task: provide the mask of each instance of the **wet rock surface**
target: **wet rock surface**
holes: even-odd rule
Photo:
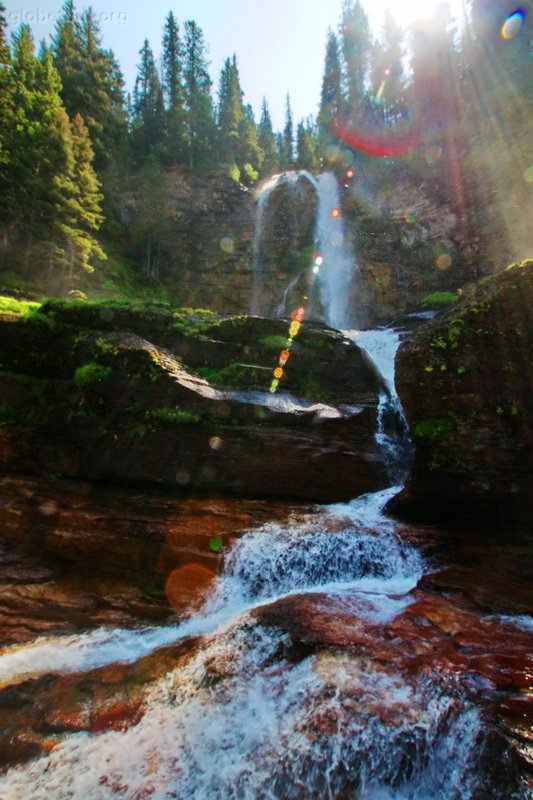
[[[533,301],[533,261],[525,261],[465,289],[461,301],[426,325],[419,328],[398,350],[396,365],[396,385],[414,438],[416,451],[411,475],[404,491],[391,506],[395,512],[427,520],[462,519],[484,528],[512,531],[529,529],[532,517],[531,483],[533,444],[532,368],[533,328],[531,324],[531,308]]]
[[[285,516],[295,510],[305,511],[305,507],[255,500],[232,500],[214,496],[179,498],[157,493],[111,489],[78,481],[50,480],[3,476],[0,485],[0,644],[6,645],[30,640],[39,635],[66,633],[102,625],[124,626],[168,620],[176,611],[182,613],[203,598],[211,577],[218,571],[224,552],[242,532]],[[195,570],[179,571],[194,565]]]
[[[294,343],[285,384],[274,398],[269,392],[272,370],[287,339],[287,322],[244,318],[223,321],[187,319],[194,332],[183,332],[184,320],[169,312],[51,304],[42,310],[43,320],[0,323],[0,339],[6,354],[0,379],[6,401],[0,439],[0,458],[3,470],[95,480],[139,482],[176,489],[195,490],[209,489],[230,494],[296,498],[320,502],[341,500],[386,486],[386,474],[375,439],[376,410],[383,383],[357,346],[332,329],[307,325]]]

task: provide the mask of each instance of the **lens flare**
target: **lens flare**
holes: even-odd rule
[[[452,263],[452,258],[446,254],[442,254],[437,257],[436,262],[436,268],[443,271],[449,269]]]
[[[340,216],[340,211],[338,208],[334,208],[331,212],[331,215],[335,218]]]
[[[223,237],[220,241],[220,248],[225,252],[231,255],[234,251],[234,242],[232,238],[228,236],[229,237]]]
[[[420,134],[413,129],[402,133],[396,133],[389,130],[377,129],[373,125],[360,126],[353,122],[342,125],[335,121],[332,126],[336,136],[351,148],[359,150],[373,156],[381,157],[406,155],[418,147],[421,139]]]
[[[510,14],[502,25],[501,31],[501,35],[504,40],[509,40],[515,38],[520,31],[526,16],[526,10],[522,8],[518,8]]]
[[[304,320],[305,314],[305,309],[302,307],[300,307],[296,309],[291,313],[291,319],[294,321],[301,322]]]
[[[318,253],[317,252],[314,256],[314,261],[315,265],[319,266],[322,265],[323,261],[323,257],[322,254]]]
[[[292,322],[289,329],[289,333],[291,337],[293,337],[297,335],[300,328],[300,323],[295,321],[293,322]]]

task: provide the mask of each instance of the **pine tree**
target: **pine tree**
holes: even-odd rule
[[[260,172],[262,177],[274,174],[279,168],[279,163],[276,145],[276,139],[273,131],[273,127],[267,102],[263,97],[262,104],[261,116],[258,128],[258,142],[263,154],[263,159]]]
[[[286,101],[286,109],[285,124],[282,137],[281,164],[281,168],[285,170],[291,170],[294,164],[294,138],[293,121],[289,94],[287,94]]]
[[[337,38],[330,28],[328,34],[320,103],[318,118],[319,151],[323,154],[333,138],[333,126],[342,122],[344,107],[341,83],[342,78],[338,42]]]
[[[241,128],[245,115],[243,100],[243,92],[241,88],[236,56],[234,55],[232,60],[227,58],[221,71],[219,89],[218,118],[218,137],[219,156],[222,162],[229,165],[242,162],[239,151],[241,146],[240,137]]]
[[[76,15],[73,0],[66,0],[57,24],[52,46],[55,65],[61,77],[61,96],[66,109],[71,118],[77,113],[81,114],[89,131],[95,154],[95,164],[98,169],[102,169],[120,156],[125,146],[127,127],[123,88],[123,78],[113,53],[102,48],[100,32],[94,11],[90,9],[84,11],[80,20]]]
[[[244,116],[239,128],[240,145],[239,152],[239,164],[241,171],[243,181],[248,184],[253,183],[258,180],[261,171],[264,155],[259,142],[258,129],[255,121],[252,106],[246,105],[244,109]]]
[[[208,171],[213,165],[213,151],[215,132],[211,91],[211,84],[206,57],[206,47],[201,29],[194,21],[186,21],[184,27],[185,33],[183,69],[185,85],[185,96],[190,167],[201,173]]]
[[[372,54],[371,73],[372,95],[371,101],[375,116],[379,117],[391,127],[397,125],[406,116],[405,97],[405,83],[403,63],[404,52],[403,43],[404,33],[388,9],[385,14],[384,26],[380,40],[375,43]]]
[[[0,67],[10,63],[10,51],[7,36],[7,24],[5,14],[6,9],[3,3],[0,3]]]
[[[141,59],[135,84],[133,99],[133,134],[134,151],[137,161],[141,163],[151,156],[160,157],[164,149],[165,129],[165,120],[163,96],[163,91],[157,70],[153,53],[147,39],[145,39],[140,54]]]
[[[80,118],[71,126],[60,96],[61,83],[50,52],[45,46],[36,58],[31,33],[27,26],[22,26],[14,41],[12,70],[15,87],[16,117],[9,142],[11,148],[9,170],[3,174],[0,192],[2,217],[8,233],[24,254],[22,264],[28,270],[47,264],[49,273],[68,264],[71,272],[80,266],[90,270],[92,259],[105,257],[93,236],[101,221],[99,206],[101,198],[96,177],[92,169],[92,153],[87,132]]]
[[[319,168],[319,162],[317,153],[318,145],[317,137],[312,120],[308,118],[307,122],[299,121],[297,128],[297,145],[296,168],[306,170],[312,173],[316,173]]]
[[[344,89],[347,119],[356,119],[366,108],[369,85],[369,69],[372,41],[368,18],[360,0],[345,0],[342,16],[341,27],[341,40],[344,68]]]
[[[165,99],[166,119],[166,134],[165,159],[170,163],[184,163],[187,157],[186,120],[184,89],[182,83],[181,49],[178,24],[171,10],[167,16],[164,27],[162,61],[163,77],[163,87]]]

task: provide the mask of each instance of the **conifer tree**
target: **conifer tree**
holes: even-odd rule
[[[286,107],[285,124],[282,137],[281,162],[281,168],[285,170],[291,170],[294,164],[294,134],[292,113],[289,94],[286,95]]]
[[[297,144],[296,167],[299,169],[306,170],[312,173],[317,173],[319,166],[319,161],[317,153],[317,145],[318,147],[317,137],[312,120],[309,118],[306,122],[300,121],[297,127]]]
[[[344,68],[344,78],[346,110],[347,118],[356,119],[359,114],[366,109],[369,84],[369,69],[372,40],[368,18],[360,0],[345,0],[342,14],[341,31],[341,40]]]
[[[38,59],[35,55],[31,32],[27,26],[22,26],[14,41],[12,68],[16,109],[16,119],[9,138],[10,158],[9,170],[3,174],[0,189],[2,217],[9,233],[24,254],[22,262],[27,270],[46,264],[50,273],[59,268],[63,271],[67,263],[71,272],[79,267],[90,269],[92,259],[105,257],[93,235],[101,221],[99,206],[101,198],[97,180],[92,167],[92,153],[87,132],[80,118],[71,126],[60,96],[60,79],[49,50],[44,46]]]
[[[9,143],[14,126],[15,114],[14,82],[11,67],[11,55],[6,33],[5,7],[0,2],[0,176],[4,170],[8,170],[11,156]]]
[[[227,58],[221,71],[219,89],[218,118],[218,134],[219,156],[222,162],[228,164],[242,162],[239,152],[241,146],[240,137],[241,126],[245,116],[243,101],[243,93],[241,88],[236,56],[233,54],[233,59]]]
[[[179,36],[179,27],[172,10],[167,16],[164,27],[162,61],[163,77],[163,87],[165,98],[166,120],[166,134],[165,159],[170,163],[184,163],[187,157],[186,124],[186,117],[184,103],[184,90],[182,82],[181,46]]]
[[[320,102],[318,118],[318,130],[319,150],[323,153],[333,137],[333,125],[341,123],[344,109],[341,81],[342,80],[338,40],[331,28],[328,33]]]
[[[239,165],[242,165],[241,171],[243,179],[245,183],[254,183],[259,177],[264,155],[259,143],[258,130],[254,117],[253,110],[250,105],[246,105],[244,109],[244,116],[239,128],[239,135],[241,144],[239,150]]]
[[[10,63],[10,51],[7,36],[7,26],[5,14],[6,9],[3,3],[0,3],[0,67]]]
[[[146,38],[140,53],[141,60],[138,68],[133,97],[133,136],[134,152],[137,160],[140,164],[150,156],[160,157],[164,149],[165,123],[163,96],[163,90],[156,67],[154,56],[149,43]]]
[[[54,62],[61,78],[61,96],[65,107],[71,119],[76,113],[81,114],[88,129],[95,153],[95,165],[100,170],[121,155],[125,144],[127,130],[122,75],[113,53],[102,48],[100,32],[94,11],[90,8],[83,12],[80,20],[76,15],[73,0],[65,0],[53,39]]]
[[[405,85],[403,63],[403,32],[388,9],[385,14],[385,19],[381,38],[375,43],[372,54],[371,71],[372,96],[371,101],[375,115],[384,120],[389,126],[393,127],[399,123],[405,114]]]
[[[279,168],[279,164],[275,137],[267,101],[263,97],[260,121],[258,127],[258,142],[262,152],[263,156],[260,173],[262,177],[274,174]]]
[[[200,173],[208,171],[213,165],[213,151],[215,130],[211,92],[211,81],[209,75],[206,54],[206,47],[201,28],[193,21],[186,21],[184,27],[184,53],[183,66],[189,154],[189,166]]]

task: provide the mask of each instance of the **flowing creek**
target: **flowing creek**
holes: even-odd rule
[[[350,503],[322,507],[298,520],[266,524],[241,536],[225,554],[223,571],[214,582],[202,608],[176,624],[137,629],[101,628],[77,635],[44,638],[0,652],[0,681],[3,687],[42,680],[48,675],[77,676],[80,686],[92,670],[122,668],[126,666],[180,641],[185,647],[160,675],[147,683],[134,720],[97,731],[74,730],[57,735],[49,754],[10,768],[0,779],[0,800],[105,800],[112,798],[202,800],[330,799],[379,800],[526,800],[531,787],[517,779],[512,748],[501,734],[493,734],[486,720],[502,684],[510,649],[526,670],[533,640],[530,616],[499,618],[456,606],[442,594],[416,588],[435,568],[403,529],[383,511],[401,483],[380,492],[356,498]],[[392,393],[382,404],[396,404],[392,361],[400,337],[392,331],[352,334],[380,368]],[[406,459],[406,443],[391,440],[378,425],[387,458]],[[495,641],[498,635],[504,644],[493,665],[487,664],[485,643],[475,650],[475,642]],[[467,647],[461,638],[469,624],[478,638]]]

